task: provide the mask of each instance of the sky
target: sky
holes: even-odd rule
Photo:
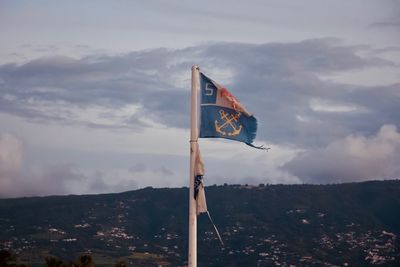
[[[199,144],[205,163],[205,185],[222,184],[297,184],[301,183],[324,184],[400,178],[400,43],[400,2],[395,0],[376,0],[322,1],[318,0],[174,1],[108,1],[0,0],[0,198],[12,197],[121,192],[146,187],[188,187],[189,173],[189,130],[191,66],[198,65],[201,71],[230,90],[257,119],[259,125],[255,144],[270,147],[268,152],[254,149],[238,142],[219,139],[200,139]]]

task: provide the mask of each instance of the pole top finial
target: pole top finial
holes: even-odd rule
[[[199,67],[197,65],[193,65],[192,68],[192,70],[199,70]]]

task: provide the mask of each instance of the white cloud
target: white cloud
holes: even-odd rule
[[[345,138],[333,142],[324,148],[312,149],[301,153],[291,161],[285,164],[283,168],[307,183],[318,183],[347,182],[378,179],[392,179],[400,177],[400,135],[395,125],[384,125],[375,136],[366,137],[361,135],[351,135]]]
[[[27,61],[24,65],[6,64],[0,66],[0,125],[6,125],[9,132],[15,132],[27,143],[19,158],[25,162],[9,166],[16,179],[7,179],[7,183],[13,183],[14,195],[88,193],[127,190],[147,186],[187,186],[189,131],[190,67],[195,61],[210,76],[229,88],[258,119],[258,135],[255,143],[273,147],[268,153],[255,150],[237,142],[210,140],[200,140],[206,163],[205,185],[225,183],[297,183],[307,180],[312,172],[333,175],[333,180],[349,180],[350,167],[328,153],[341,144],[344,159],[350,155],[343,147],[356,144],[360,136],[351,136],[352,133],[374,134],[383,123],[399,125],[398,85],[378,86],[353,86],[321,80],[318,74],[342,72],[381,66],[392,67],[392,62],[371,56],[359,56],[358,47],[345,45],[337,40],[326,38],[306,40],[294,43],[213,43],[173,50],[163,49],[144,50],[116,56],[95,55],[78,59],[57,57]],[[308,170],[293,165],[302,158],[293,158],[301,149],[310,149],[302,155],[322,155],[318,160],[334,158],[338,166],[346,170],[335,173],[330,164],[306,164]],[[363,170],[362,159],[352,163]],[[315,147],[328,146],[324,151]],[[306,163],[315,160],[310,156]],[[377,177],[387,177],[378,173]]]
[[[312,98],[310,101],[310,107],[313,111],[322,112],[360,112],[365,110],[365,108],[359,107],[353,104],[343,103],[339,103],[334,101],[326,100],[318,98]]]
[[[87,177],[74,166],[69,164],[62,164],[47,166],[32,166],[28,167],[22,162],[25,155],[23,143],[21,139],[11,134],[0,134],[0,197],[30,196],[31,195],[43,195],[64,194],[73,192],[80,188],[87,178]]]
[[[23,155],[23,143],[20,139],[13,135],[9,134],[0,134],[0,197],[8,192],[12,192],[15,185],[15,180],[19,177],[21,170]]]
[[[9,134],[0,134],[0,176],[8,175],[19,172],[22,164],[22,158],[23,142],[17,137],[13,135]]]

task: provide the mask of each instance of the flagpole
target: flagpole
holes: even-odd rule
[[[189,190],[189,233],[188,256],[188,267],[197,267],[197,225],[196,202],[194,196],[194,174],[195,158],[197,147],[198,132],[197,125],[197,83],[198,79],[199,67],[194,65],[191,70],[192,70],[191,81],[191,121],[190,144],[190,167]]]

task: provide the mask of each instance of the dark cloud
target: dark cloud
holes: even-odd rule
[[[313,149],[300,154],[291,161],[285,164],[282,168],[288,171],[299,178],[306,183],[328,183],[349,182],[378,179],[396,179],[400,177],[400,168],[398,163],[400,162],[400,134],[394,125],[384,125],[376,135],[367,137],[360,135],[352,135],[334,142],[323,148]]]
[[[321,80],[318,75],[346,71],[350,71],[375,66],[392,65],[394,64],[374,57],[368,58],[359,57],[357,52],[360,47],[349,47],[340,45],[336,40],[325,39],[321,40],[312,40],[289,44],[241,45],[233,44],[210,46],[211,54],[219,58],[221,68],[233,68],[235,74],[231,83],[227,85],[256,115],[259,119],[260,126],[259,135],[262,139],[280,143],[293,143],[298,145],[311,146],[324,145],[335,139],[356,132],[373,134],[384,122],[399,125],[399,118],[391,115],[400,113],[399,97],[395,89],[399,85],[377,87],[351,86]],[[310,103],[313,99],[317,99],[340,104],[344,103],[357,105],[358,109],[347,112],[322,112],[311,108]],[[387,102],[391,104],[382,106],[378,102]],[[307,118],[304,121],[298,118]]]
[[[190,66],[197,63],[210,76],[220,82],[219,70],[229,71],[231,78],[225,84],[259,119],[259,139],[276,143],[289,143],[307,147],[327,144],[338,138],[354,133],[372,134],[383,124],[400,125],[400,111],[399,96],[397,92],[398,85],[375,87],[351,86],[323,80],[318,76],[384,66],[392,67],[395,63],[373,56],[360,56],[358,52],[368,50],[368,47],[343,45],[338,39],[327,38],[309,40],[293,43],[270,43],[264,44],[222,43],[208,44],[174,50],[162,49],[147,50],[112,56],[90,56],[79,59],[62,57],[42,58],[28,62],[22,65],[8,64],[0,66],[0,111],[41,122],[82,123],[90,127],[102,127],[116,129],[129,127],[135,129],[147,128],[149,119],[170,127],[187,128],[189,123]],[[78,118],[72,109],[77,108],[82,110],[93,108],[108,109],[100,115],[104,118],[112,118],[116,116],[114,110],[118,110],[129,105],[136,105],[137,111],[109,125],[98,121]],[[335,105],[345,105],[357,107],[352,110],[337,112],[326,112],[314,108],[309,104],[314,100]],[[51,107],[50,111],[43,106]]]

